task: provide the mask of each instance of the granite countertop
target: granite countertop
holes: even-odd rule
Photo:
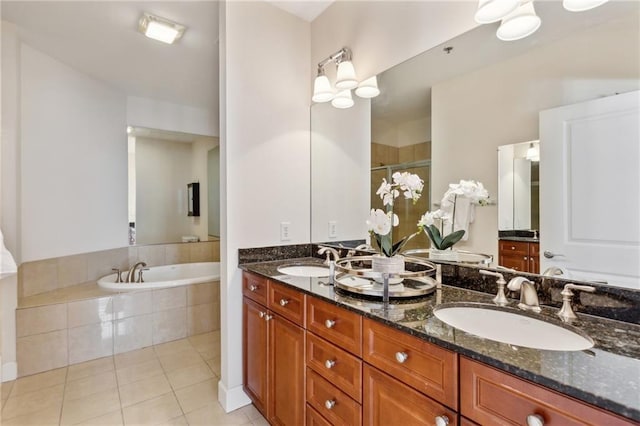
[[[512,241],[520,242],[524,242],[539,243],[540,242],[539,238],[527,237],[511,236],[507,236],[509,237],[499,237],[499,240]]]
[[[580,314],[578,319],[572,325],[582,330],[595,341],[594,347],[584,351],[553,351],[524,348],[480,338],[449,326],[433,316],[433,308],[441,303],[462,302],[476,302],[492,304],[493,295],[445,285],[431,294],[417,299],[392,300],[387,307],[381,301],[355,297],[327,284],[328,278],[311,278],[283,275],[276,270],[279,265],[300,261],[321,263],[318,258],[303,258],[239,265],[243,270],[263,275],[325,300],[466,356],[583,401],[630,418],[640,422],[640,325],[633,324]],[[542,316],[555,323],[561,323],[555,315],[557,309],[543,306]],[[513,300],[510,306],[514,307],[518,302]]]

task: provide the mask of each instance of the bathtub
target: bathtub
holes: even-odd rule
[[[117,274],[111,274],[101,278],[96,282],[100,287],[105,289],[117,291],[127,291],[149,289],[157,289],[195,284],[220,280],[220,262],[203,262],[199,263],[190,263],[151,267],[143,272],[143,283],[115,283]],[[124,277],[128,271],[124,271],[120,274]]]

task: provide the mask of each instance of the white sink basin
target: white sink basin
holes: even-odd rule
[[[552,323],[526,315],[522,314],[515,310],[494,307],[490,305],[461,304],[454,304],[442,305],[434,309],[434,313],[437,318],[449,325],[474,335],[487,339],[522,347],[559,351],[578,351],[591,348],[594,344],[592,340],[577,329]]]
[[[277,268],[278,272],[287,275],[302,277],[327,277],[331,274],[329,268],[321,265],[283,265]]]

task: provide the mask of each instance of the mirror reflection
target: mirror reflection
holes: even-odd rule
[[[539,140],[500,146],[498,150],[498,197],[500,201],[498,208],[498,231],[521,230],[535,231],[536,236],[539,231],[539,185],[540,153]]]

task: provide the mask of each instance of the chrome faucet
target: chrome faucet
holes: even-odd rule
[[[356,245],[355,250],[360,250],[369,251],[373,250],[373,247],[371,245],[367,244],[361,244],[357,246]]]
[[[570,283],[567,283],[561,293],[563,297],[563,304],[561,310],[556,314],[565,322],[569,322],[577,318],[572,308],[571,301],[574,294],[572,290],[576,290],[589,292],[593,293],[596,289],[591,286],[578,285]]]
[[[479,270],[480,274],[493,276],[497,278],[496,284],[498,288],[497,295],[493,299],[494,303],[500,306],[504,306],[509,303],[504,292],[505,285],[507,284],[502,274],[501,273],[485,270]]]
[[[338,251],[333,248],[324,246],[321,246],[317,253],[321,255],[325,254],[326,252],[326,259],[323,264],[330,265],[331,263],[331,255],[335,256],[334,257],[334,261],[338,261],[340,258]]]
[[[145,267],[148,265],[144,262],[138,262],[132,266],[129,271],[127,275],[127,279],[126,281],[127,283],[131,283],[135,282],[135,273],[138,267]]]
[[[518,307],[523,310],[532,311],[538,313],[542,311],[539,305],[539,301],[535,285],[536,284],[523,277],[515,277],[508,282],[507,288],[512,291],[520,291],[520,300]]]

